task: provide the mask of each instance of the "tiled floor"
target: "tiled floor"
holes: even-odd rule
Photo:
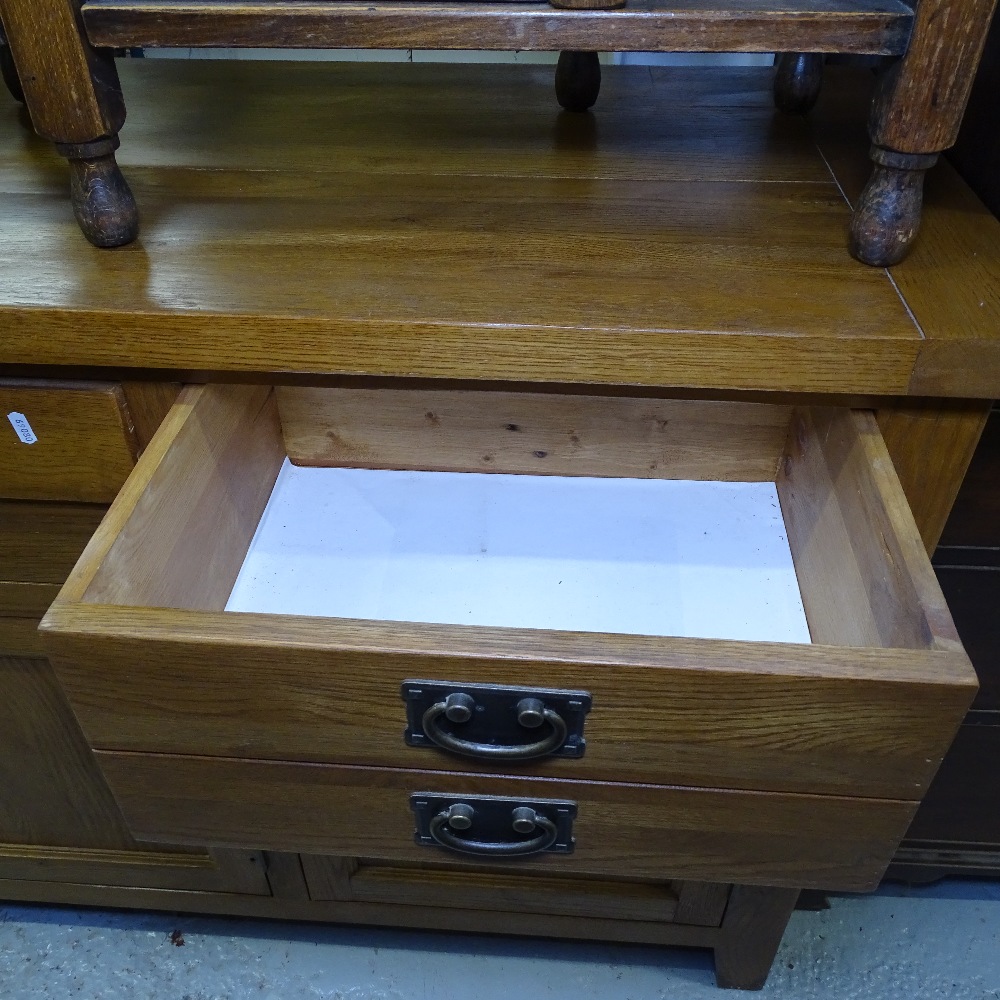
[[[715,991],[710,955],[705,952],[380,930],[199,917],[18,906],[0,907],[0,996],[17,1000],[80,998],[84,1000],[393,1000],[542,1000],[694,1000],[732,996]],[[763,998],[901,1000],[946,997],[950,1000],[995,1000],[1000,997],[1000,882],[946,882],[923,890],[890,885],[872,897],[834,897],[829,911],[794,913]]]

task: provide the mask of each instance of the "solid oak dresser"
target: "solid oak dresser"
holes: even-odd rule
[[[132,98],[127,165],[147,213],[141,241],[111,254],[89,248],[61,210],[62,168],[45,143],[18,129],[12,101],[2,133],[0,360],[4,365],[0,557],[1,685],[8,694],[0,897],[712,947],[720,985],[762,986],[800,888],[863,890],[877,885],[975,694],[976,680],[928,561],[1000,384],[1000,227],[946,166],[930,184],[922,240],[892,274],[851,262],[841,244],[866,164],[854,141],[871,81],[846,71],[810,121],[775,114],[766,73],[626,70],[607,75],[603,105],[592,118],[554,114],[544,73],[524,67],[140,64],[122,64]]]

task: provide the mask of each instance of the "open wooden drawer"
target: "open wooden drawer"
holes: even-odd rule
[[[976,691],[975,675],[963,652],[871,413],[736,403],[486,392],[206,386],[186,389],[120,494],[41,626],[53,663],[134,833],[144,839],[419,860],[428,850],[414,840],[414,794],[572,801],[576,850],[521,862],[568,870],[749,882],[859,889],[877,881]],[[526,760],[509,751],[559,736],[567,718],[583,729]],[[443,712],[448,693],[468,698]]]

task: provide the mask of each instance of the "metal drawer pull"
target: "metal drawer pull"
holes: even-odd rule
[[[546,707],[540,699],[528,697],[520,700],[516,706],[517,724],[526,729],[536,729],[546,724],[551,731],[543,739],[523,744],[499,745],[468,741],[445,731],[437,723],[443,717],[456,724],[468,723],[476,709],[476,703],[471,696],[463,692],[455,692],[429,707],[422,716],[422,725],[425,735],[440,747],[461,755],[489,759],[528,759],[548,755],[560,747],[566,740],[568,729],[566,722],[556,711]]]
[[[517,834],[529,834],[537,829],[541,831],[537,836],[521,841],[486,841],[466,839],[451,832],[471,829],[475,815],[474,807],[461,801],[437,813],[432,819],[429,826],[429,833],[437,843],[452,850],[469,854],[506,857],[530,855],[548,850],[554,845],[559,835],[558,827],[553,821],[526,806],[515,807],[511,814],[511,826]]]
[[[414,837],[417,844],[498,859],[524,856],[542,853],[571,854],[574,849],[573,823],[577,813],[576,803],[567,800],[514,798],[503,796],[422,792],[410,795],[410,807],[414,814],[416,827]]]

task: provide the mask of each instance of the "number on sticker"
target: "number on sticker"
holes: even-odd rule
[[[7,414],[8,419],[19,439],[22,443],[30,445],[36,443],[38,439],[24,414],[16,411],[13,411]]]

